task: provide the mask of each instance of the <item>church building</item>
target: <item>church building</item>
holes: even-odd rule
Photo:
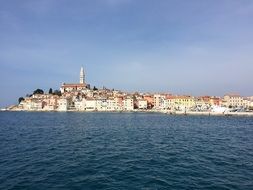
[[[60,89],[61,93],[74,91],[78,91],[83,90],[87,88],[87,84],[85,82],[85,76],[83,67],[81,67],[80,74],[80,82],[78,83],[74,83],[66,84],[68,83],[63,83]]]

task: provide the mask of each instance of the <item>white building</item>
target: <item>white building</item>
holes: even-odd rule
[[[60,99],[59,97],[58,104],[58,111],[67,111],[70,107],[72,102],[70,97],[66,98],[65,97],[61,97]]]
[[[154,97],[154,109],[159,109],[157,110],[162,109],[167,109],[168,105],[167,106],[165,99],[166,101],[166,96],[161,94],[155,94]]]
[[[248,108],[251,107],[251,102],[249,98],[243,98],[243,106],[244,108]]]
[[[111,97],[112,98],[108,98],[107,101],[107,111],[113,111],[117,110],[117,103],[115,99]]]
[[[32,101],[31,104],[31,110],[42,110],[43,106],[42,108],[42,101],[39,101],[35,100],[37,101]]]
[[[84,111],[86,108],[86,99],[82,98],[84,99],[78,100],[80,99],[77,99],[74,101],[75,109],[79,111]]]
[[[147,109],[147,100],[143,99],[139,99],[138,101],[137,99],[137,105],[139,109]]]
[[[25,100],[20,102],[19,107],[24,110],[31,110],[32,106],[32,100],[29,96],[29,98],[25,98]]]
[[[58,105],[58,98],[60,98],[56,95],[48,95],[47,97],[43,99],[43,110],[52,111],[57,109]]]
[[[86,101],[86,105],[85,110],[88,111],[95,111],[97,107],[97,101],[95,99],[91,98],[87,98]]]
[[[133,98],[128,97],[124,99],[123,100],[123,110],[131,111],[135,109],[134,108]]]
[[[96,110],[101,111],[106,111],[107,109],[107,99],[105,98],[98,98],[96,101]]]

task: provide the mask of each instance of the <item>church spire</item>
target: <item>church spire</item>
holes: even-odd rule
[[[83,67],[81,67],[80,74],[80,84],[84,84],[85,82],[85,78],[84,71]]]

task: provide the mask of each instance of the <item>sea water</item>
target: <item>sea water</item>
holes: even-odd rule
[[[67,113],[25,112],[0,112],[0,189],[29,189],[33,190],[40,189],[135,189],[238,189],[246,190],[253,189],[253,117],[180,116],[152,113],[77,113],[71,112]]]

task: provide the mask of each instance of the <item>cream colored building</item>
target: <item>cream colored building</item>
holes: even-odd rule
[[[107,111],[107,99],[105,98],[99,98],[97,99],[96,100],[96,110],[99,111]]]
[[[86,105],[85,110],[88,111],[95,111],[97,108],[97,103],[96,99],[92,98],[87,98],[86,101]]]
[[[243,107],[244,105],[244,98],[237,94],[228,94],[223,97],[225,98],[223,98],[226,103],[226,107]]]
[[[138,101],[137,99],[137,105],[139,109],[147,109],[147,100],[143,99],[139,99]]]
[[[251,102],[249,98],[243,98],[243,106],[244,108],[248,108],[251,107]]]
[[[166,100],[165,102],[166,98],[166,95],[160,94],[154,94],[154,109],[160,110],[161,109],[166,109]]]
[[[57,109],[58,107],[58,101],[59,97],[56,95],[48,95],[46,99],[45,97],[43,100],[43,110],[52,111]]]
[[[58,104],[58,111],[65,111],[69,110],[69,109],[72,104],[72,99],[69,97],[61,97],[60,99],[59,97]]]
[[[117,109],[117,103],[115,99],[113,97],[109,97],[107,100],[107,111],[116,111]]]
[[[123,100],[123,110],[131,111],[135,109],[134,108],[133,98],[129,97],[128,97],[124,99]]]
[[[85,100],[84,98],[80,100],[78,99],[74,101],[74,105],[76,110],[79,111],[85,111],[86,107],[86,98]]]

